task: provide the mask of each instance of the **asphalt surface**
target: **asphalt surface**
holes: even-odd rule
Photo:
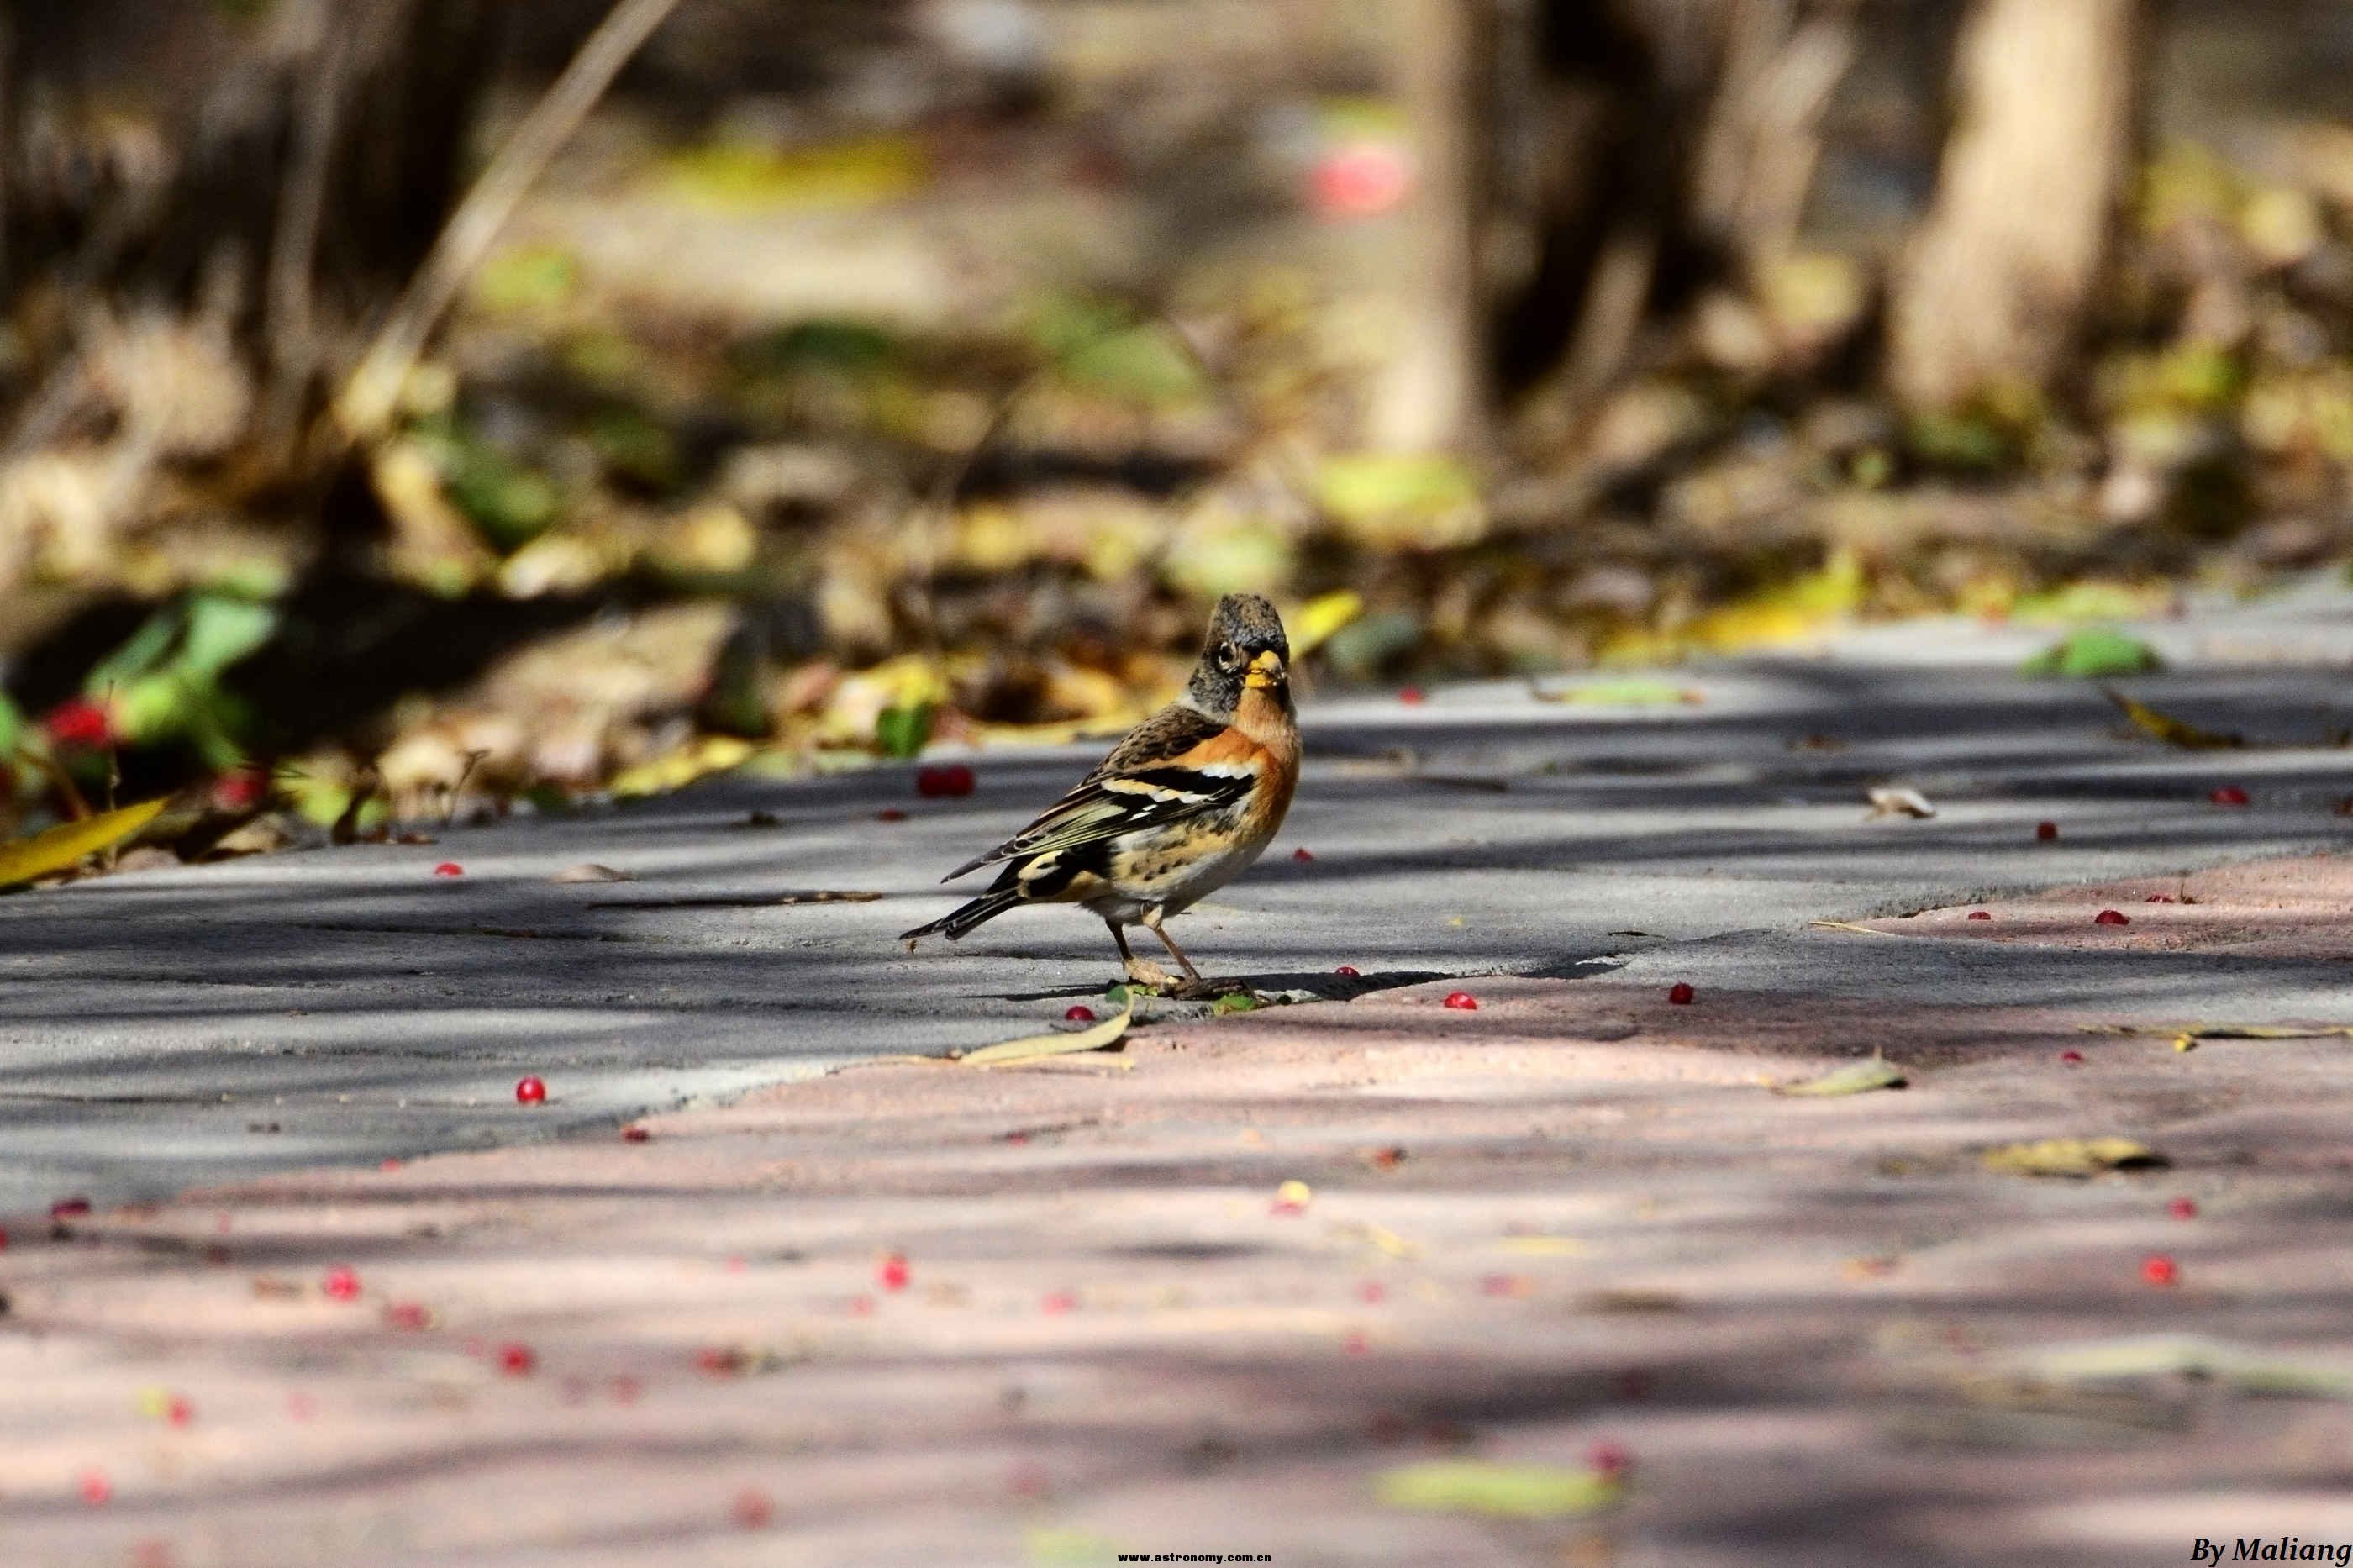
[[[1641,705],[1545,701],[1524,681],[1438,689],[1412,706],[1389,694],[1309,701],[1307,773],[1289,824],[1260,868],[1173,927],[1205,969],[1263,989],[1334,994],[1479,973],[1651,979],[1883,1000],[1894,1028],[1906,1002],[2112,999],[2117,1016],[2306,1017],[2342,1012],[2353,993],[2342,963],[1877,942],[1817,927],[1993,894],[2337,847],[2353,838],[2335,804],[2352,792],[2353,596],[2319,584],[2254,606],[2211,606],[2144,630],[2171,668],[2120,684],[2147,703],[2264,743],[2226,752],[2174,750],[2132,731],[2091,683],[2021,679],[2016,663],[2052,634],[1938,621],[1852,634],[1825,651],[1700,665],[1663,678],[1700,700]],[[0,1214],[23,1214],[74,1194],[105,1205],[277,1169],[538,1140],[885,1055],[965,1047],[1044,1025],[1117,977],[1101,926],[1074,910],[1026,911],[909,956],[893,935],[950,907],[938,874],[1018,826],[1099,755],[1099,747],[981,752],[971,797],[919,800],[907,766],[797,783],[727,779],[633,808],[440,830],[433,846],[344,847],[111,877],[0,901]],[[1934,820],[1864,819],[1868,787],[1907,784],[1939,807]],[[556,873],[590,861],[631,874],[628,882],[554,883]],[[526,1073],[548,1083],[545,1106],[519,1108],[512,1087]],[[820,892],[881,894],[870,901],[778,901]],[[2243,808],[2209,799],[2225,783],[2250,793]]]

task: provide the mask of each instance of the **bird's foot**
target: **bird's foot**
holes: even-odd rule
[[[1194,976],[1175,983],[1165,994],[1175,999],[1188,1000],[1216,1000],[1238,994],[1250,996],[1254,1004],[1261,999],[1247,983],[1240,980]]]
[[[1131,983],[1167,994],[1176,994],[1175,988],[1184,984],[1151,960],[1131,957],[1125,963],[1125,973]]]

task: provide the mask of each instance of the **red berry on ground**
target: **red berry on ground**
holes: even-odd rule
[[[1456,991],[1448,994],[1443,1004],[1446,1008],[1459,1010],[1478,1010],[1479,1003],[1471,994],[1461,991]]]
[[[2036,837],[2038,841],[2046,842],[2056,840],[2060,835],[2057,824],[2052,821],[2041,821],[2036,826]]]
[[[738,1527],[748,1530],[766,1528],[773,1521],[775,1512],[773,1501],[765,1492],[754,1488],[746,1488],[736,1495],[731,1509],[733,1520]]]
[[[1351,964],[1342,964],[1335,967],[1334,973],[1337,975],[1345,977],[1359,977],[1361,973],[1358,967]]]
[[[432,874],[438,878],[450,879],[462,877],[464,873],[462,866],[453,861],[444,861],[435,866]]]
[[[184,1395],[173,1395],[165,1405],[164,1417],[168,1424],[176,1427],[185,1427],[192,1424],[195,1413],[192,1402]]]
[[[630,1125],[621,1129],[621,1136],[624,1142],[634,1143],[644,1143],[650,1140],[650,1132],[643,1126]]]
[[[247,767],[229,770],[217,776],[212,785],[212,795],[215,805],[224,810],[237,810],[257,805],[267,793],[269,782],[267,773],[259,768]]]
[[[1360,1300],[1367,1304],[1380,1304],[1387,1300],[1387,1288],[1381,1281],[1370,1280],[1361,1284],[1357,1293]]]
[[[528,1376],[534,1371],[537,1363],[535,1353],[529,1345],[519,1342],[509,1342],[501,1347],[499,1352],[499,1364],[502,1373],[512,1376]]]
[[[2195,1201],[2186,1196],[2173,1198],[2168,1205],[2168,1213],[2174,1219],[2186,1220],[2195,1218],[2200,1211]]]
[[[2130,919],[2119,910],[2110,909],[2101,910],[2095,915],[2094,923],[2104,926],[2123,926],[2130,923]]]
[[[1079,1303],[1075,1293],[1068,1291],[1049,1292],[1041,1299],[1040,1310],[1048,1315],[1059,1315],[1075,1310]]]
[[[2085,1059],[2083,1053],[2079,1050],[2069,1048],[2060,1052],[2059,1059],[2063,1065],[2073,1066],[2082,1066]]]
[[[0,1227],[0,1251],[5,1251],[8,1239],[6,1231],[4,1227]]]
[[[1315,858],[1314,853],[1303,846],[1293,848],[1292,858],[1294,862],[1306,863],[1313,862]]]
[[[90,1506],[102,1506],[111,1500],[113,1489],[110,1479],[102,1470],[93,1468],[83,1471],[79,1479],[79,1491],[83,1500]]]
[[[1092,1009],[1083,1005],[1073,1005],[1065,1011],[1064,1017],[1066,1021],[1090,1023],[1095,1021],[1096,1016]]]
[[[878,1281],[885,1291],[897,1292],[905,1289],[910,1282],[911,1272],[908,1261],[903,1255],[894,1252],[885,1256],[878,1268]]]
[[[1425,701],[1425,693],[1418,687],[1409,686],[1399,689],[1397,694],[1398,700],[1404,705],[1419,705]]]
[[[897,807],[885,807],[877,812],[874,819],[883,822],[900,822],[907,819],[908,814],[904,809]]]
[[[2179,1265],[2170,1257],[2159,1254],[2146,1258],[2141,1266],[2141,1276],[2147,1284],[2157,1287],[2170,1287],[2178,1284],[2179,1279]]]
[[[696,1352],[696,1364],[702,1373],[712,1377],[727,1377],[734,1375],[743,1369],[744,1363],[741,1354],[729,1347],[703,1347]]]
[[[346,1302],[357,1300],[361,1293],[361,1283],[355,1270],[347,1266],[337,1266],[329,1269],[322,1279],[321,1288],[323,1294],[331,1300]]]
[[[2215,788],[2211,794],[2210,798],[2212,804],[2224,806],[2244,806],[2250,804],[2251,798],[2249,793],[2242,787],[2233,784]]]
[[[976,786],[976,780],[973,770],[965,763],[930,765],[919,769],[916,780],[917,793],[926,798],[956,797],[969,795]]]
[[[1978,910],[1970,911],[1967,917],[1970,921],[1991,921],[1993,917],[1989,910]]]
[[[1606,1480],[1621,1480],[1632,1468],[1630,1453],[1620,1444],[1604,1441],[1594,1445],[1589,1451],[1588,1459],[1588,1467]]]
[[[429,1310],[420,1303],[411,1301],[389,1302],[384,1310],[384,1320],[387,1327],[405,1331],[421,1331],[430,1327],[431,1318]]]
[[[89,1215],[91,1211],[91,1205],[86,1197],[75,1196],[57,1201],[51,1205],[50,1215],[53,1220],[62,1220]]]
[[[526,1076],[515,1084],[514,1098],[519,1104],[534,1105],[543,1103],[547,1096],[546,1087],[543,1079],[536,1076]]]
[[[1667,999],[1671,1005],[1690,1005],[1695,1001],[1695,990],[1690,984],[1678,982],[1670,988]]]

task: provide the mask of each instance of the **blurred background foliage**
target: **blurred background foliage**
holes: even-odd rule
[[[0,831],[178,789],[166,852],[206,856],[377,830],[396,817],[564,805],[674,787],[715,769],[848,767],[944,743],[1110,731],[1166,696],[1218,593],[1253,588],[1285,607],[1312,686],[1642,662],[1806,639],[1852,617],[1939,612],[2089,624],[2163,610],[2190,584],[2257,593],[2353,552],[2353,10],[2322,0],[629,0],[651,33],[532,162],[528,124],[612,8],[597,0],[16,0],[0,45]],[[526,193],[442,310],[419,282],[461,197],[510,174]],[[388,417],[350,418],[354,368],[408,328]]]

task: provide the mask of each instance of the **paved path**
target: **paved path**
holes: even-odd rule
[[[1967,945],[1896,950],[1806,924],[1903,912],[2004,889],[2160,872],[2346,843],[2353,823],[2330,808],[2353,789],[2353,753],[2321,743],[2353,723],[2353,600],[2317,587],[2295,598],[2147,627],[2174,669],[2127,683],[2137,695],[2204,724],[2298,745],[2230,752],[2178,752],[2130,734],[2092,686],[2018,679],[2016,661],[2050,634],[1937,623],[1852,635],[1824,655],[1749,659],[1676,674],[1703,701],[1637,709],[1540,702],[1519,682],[1441,689],[1419,706],[1360,696],[1309,705],[1310,770],[1290,825],[1262,867],[1179,925],[1206,965],[1259,986],[1339,994],[1462,974],[1684,976],[1707,984],[1912,1001],[2055,1002],[2094,989],[2150,1017],[2222,1006],[2242,1019],[2342,1011],[2340,963],[2144,953],[2123,976],[2095,952],[2054,951],[2028,966]],[[353,847],[118,877],[0,900],[0,1215],[78,1194],[105,1204],[277,1169],[527,1141],[809,1075],[856,1058],[975,1045],[1049,1017],[1113,976],[1100,930],[1059,910],[1011,917],[964,943],[904,955],[892,936],[945,907],[936,873],[1013,828],[1093,758],[1082,748],[982,754],[978,792],[964,801],[918,801],[906,768],[797,784],[730,780],[630,810],[444,831],[437,846]],[[1940,805],[1935,821],[1862,820],[1867,784],[1910,783]],[[591,860],[634,874],[628,883],[554,884],[554,873]],[[528,1072],[551,1085],[546,1108],[517,1109],[512,1085]],[[877,891],[874,902],[778,904],[786,893]],[[2251,793],[2243,809],[2209,803],[2223,782]]]

